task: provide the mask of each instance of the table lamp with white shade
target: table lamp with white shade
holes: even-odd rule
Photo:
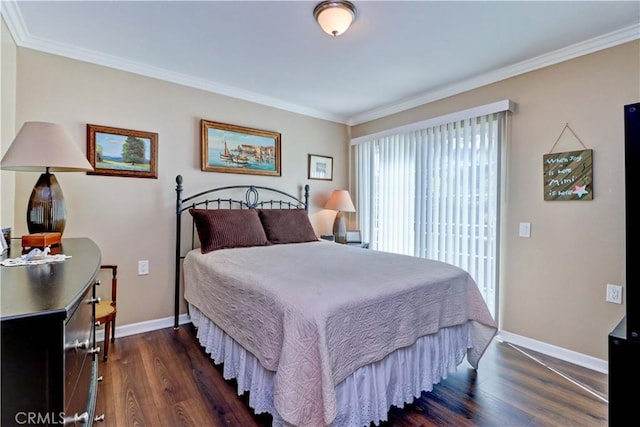
[[[326,209],[337,210],[338,212],[334,221],[333,230],[336,242],[341,243],[346,243],[346,226],[343,212],[355,212],[355,208],[349,193],[348,190],[334,190],[324,207]]]
[[[56,232],[63,233],[66,223],[66,207],[62,191],[53,172],[65,172],[92,171],[93,168],[86,157],[60,124],[34,121],[29,121],[24,123],[11,145],[0,162],[0,169],[18,171],[42,172],[31,194],[27,210],[27,224],[29,233]]]

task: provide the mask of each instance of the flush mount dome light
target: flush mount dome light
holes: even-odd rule
[[[356,8],[351,2],[344,0],[335,0],[333,1],[324,1],[318,4],[314,10],[314,17],[320,26],[326,33],[335,37],[344,33],[350,26],[355,19],[356,15]]]

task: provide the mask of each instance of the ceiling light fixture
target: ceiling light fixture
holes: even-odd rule
[[[345,32],[356,18],[356,8],[351,2],[344,0],[330,0],[319,3],[314,9],[314,16],[319,25],[326,33],[335,37]]]

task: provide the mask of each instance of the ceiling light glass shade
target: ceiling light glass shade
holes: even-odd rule
[[[0,162],[0,169],[19,171],[43,172],[32,191],[27,208],[27,225],[30,234],[44,232],[58,232],[63,233],[66,223],[66,207],[63,194],[55,176],[50,171],[74,172],[79,171],[91,171],[93,168],[83,153],[73,141],[62,126],[58,124],[45,122],[25,122]]]
[[[324,1],[318,4],[314,10],[314,16],[321,28],[328,34],[333,36],[337,36],[344,33],[350,26],[355,19],[356,15],[356,8],[351,2],[344,0],[337,0],[333,1]]]

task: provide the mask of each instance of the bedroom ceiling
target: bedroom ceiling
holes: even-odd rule
[[[313,18],[316,1],[87,1],[1,1],[1,11],[17,45],[120,69],[320,118],[353,125],[400,111],[568,59],[640,38],[640,2],[594,1],[352,1],[358,9],[357,19],[345,34],[334,38],[323,32]]]

